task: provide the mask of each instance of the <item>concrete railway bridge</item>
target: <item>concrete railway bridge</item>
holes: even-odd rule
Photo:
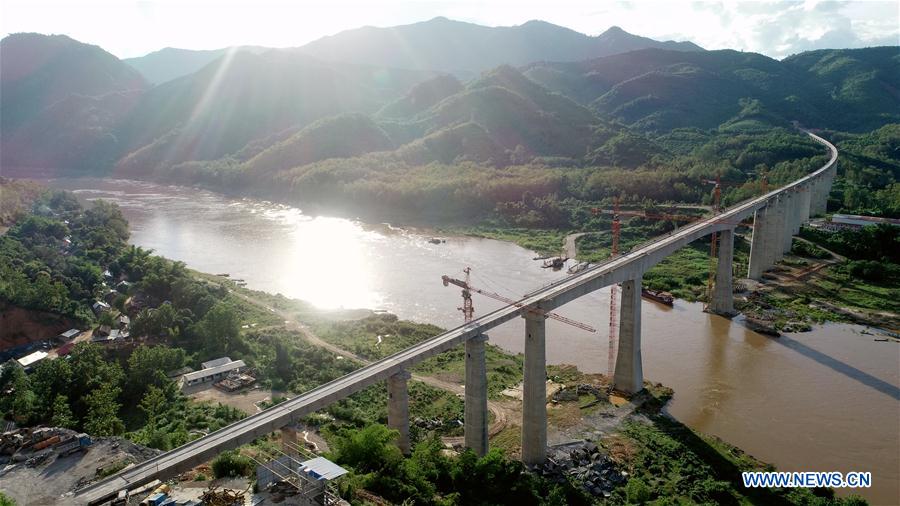
[[[291,426],[303,417],[379,382],[386,381],[389,394],[389,426],[399,431],[399,447],[409,451],[408,389],[409,369],[421,361],[459,345],[466,348],[465,383],[465,445],[482,455],[488,448],[487,384],[485,360],[486,331],[516,318],[525,318],[524,383],[523,387],[522,460],[529,464],[542,462],[546,456],[547,430],[546,391],[546,345],[545,314],[591,292],[619,282],[622,287],[618,352],[613,381],[615,389],[627,393],[636,393],[643,388],[641,348],[641,286],[643,273],[677,250],[707,235],[719,232],[718,264],[713,292],[708,307],[711,312],[728,315],[734,313],[732,267],[735,224],[753,218],[753,228],[747,277],[757,279],[789,250],[793,236],[810,216],[824,213],[837,166],[838,151],[831,143],[809,132],[815,141],[824,145],[830,153],[830,160],[816,171],[787,185],[636,247],[631,251],[529,293],[517,303],[497,310],[249,417],[78,490],[72,499],[79,504],[99,504],[125,489],[131,489],[154,480],[172,477],[211,459],[222,451],[235,448],[277,430]]]

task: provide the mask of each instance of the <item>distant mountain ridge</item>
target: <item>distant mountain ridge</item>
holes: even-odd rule
[[[518,66],[537,61],[577,61],[651,47],[685,51],[703,51],[700,47],[690,42],[659,41],[630,34],[615,26],[598,36],[590,36],[550,23],[534,20],[521,25],[505,27],[490,27],[438,17],[427,21],[388,28],[366,27],[349,30],[311,42],[296,50],[326,60],[356,63],[365,63],[395,68],[426,69],[469,75],[504,64]]]
[[[60,36],[13,35],[0,42],[3,57],[2,118],[2,165],[37,167],[194,181],[251,183],[247,176],[287,174],[325,182],[340,159],[348,175],[356,164],[421,166],[467,162],[495,168],[531,163],[560,167],[609,166],[636,167],[663,151],[654,139],[680,128],[741,133],[789,126],[792,120],[823,128],[863,131],[900,121],[900,47],[809,52],[779,61],[757,54],[729,50],[689,51],[649,48],[578,61],[541,61],[520,65],[501,64],[465,80],[449,73],[330,61],[296,50],[228,51],[196,72],[150,87],[133,68],[101,49]],[[558,31],[552,25],[536,24],[538,30]],[[437,21],[455,28],[457,22]]]
[[[132,110],[148,85],[139,73],[99,47],[81,43],[63,35],[49,36],[31,33],[7,35],[0,44],[0,152],[3,166],[65,167],[82,170],[95,166],[105,166],[114,161],[124,147],[113,133]]]
[[[158,84],[193,73],[232,50],[246,51],[259,54],[268,51],[295,52],[334,62],[359,64],[401,69],[443,71],[467,78],[502,64],[518,66],[537,61],[575,61],[621,53],[650,47],[683,51],[703,51],[701,47],[689,42],[660,41],[631,34],[613,26],[599,36],[590,36],[543,21],[530,21],[519,26],[491,27],[439,18],[390,28],[366,27],[344,31],[292,49],[277,49],[254,46],[243,46],[210,50],[194,50],[167,48],[143,56],[123,60],[142,74],[149,83]]]
[[[271,50],[269,48],[254,46],[236,46],[238,47],[209,50],[191,50],[167,47],[140,57],[122,59],[122,61],[137,70],[151,84],[161,84],[179,77],[191,74],[212,62],[220,58],[230,51],[247,51],[256,54]]]

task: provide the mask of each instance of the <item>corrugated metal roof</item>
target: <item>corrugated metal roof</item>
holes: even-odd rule
[[[301,471],[308,473],[314,473],[314,477],[319,479],[331,480],[347,473],[348,471],[327,459],[323,457],[318,457],[313,459],[305,461],[301,463]]]
[[[214,367],[208,368],[185,374],[183,377],[184,380],[189,382],[195,380],[208,377],[216,374],[223,373],[236,369],[245,367],[246,366],[243,360],[238,360]]]
[[[207,369],[212,368],[232,362],[232,360],[226,356],[219,358],[201,363],[202,369]]]
[[[65,338],[70,338],[76,336],[80,333],[80,329],[73,329],[75,328],[68,330],[60,335]]]
[[[17,360],[22,367],[27,367],[47,357],[48,353],[44,351],[36,351]]]

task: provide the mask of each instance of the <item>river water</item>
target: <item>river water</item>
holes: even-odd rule
[[[670,414],[693,428],[717,436],[786,471],[872,471],[874,487],[855,491],[877,504],[900,504],[900,344],[875,341],[857,325],[828,325],[774,339],[747,330],[737,322],[704,313],[700,304],[677,301],[673,309],[646,301],[642,306],[644,378],[671,386],[677,394],[667,408]],[[514,298],[566,274],[541,268],[534,253],[509,243],[485,239],[450,237],[442,244],[430,244],[428,235],[383,224],[369,225],[346,219],[306,216],[298,209],[260,201],[233,199],[201,190],[125,180],[96,179],[54,180],[52,186],[73,190],[82,200],[107,199],[120,205],[131,226],[133,243],[207,273],[226,273],[247,281],[248,287],[310,301],[318,306],[384,309],[407,319],[453,328],[461,323],[459,288],[442,286],[441,274],[461,277],[464,266],[473,268],[472,284]],[[597,328],[595,334],[548,319],[548,361],[573,364],[587,372],[607,371],[608,291],[603,290],[560,308],[559,313]],[[490,341],[515,353],[523,350],[524,323],[514,320],[490,332]],[[476,315],[499,308],[498,302],[475,295]]]

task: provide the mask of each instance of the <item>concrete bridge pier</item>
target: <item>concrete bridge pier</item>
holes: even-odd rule
[[[756,210],[754,216],[747,277],[756,280],[760,280],[763,272],[772,266],[773,255],[771,251],[771,247],[773,231],[774,226],[772,217],[771,207],[767,206]]]
[[[803,191],[801,186],[794,192],[795,208],[795,212],[793,221],[792,234],[797,236],[804,221],[803,216]]]
[[[487,396],[487,384],[485,354],[485,342],[489,339],[485,333],[465,341],[465,348],[466,355],[465,376],[464,438],[465,446],[471,449],[479,456],[486,455],[488,448],[488,419]]]
[[[708,305],[708,311],[717,314],[725,316],[732,316],[736,315],[733,302],[733,262],[734,240],[734,228],[724,230],[719,233],[719,242],[716,277],[711,299]]]
[[[521,442],[522,450],[522,461],[526,464],[539,464],[544,462],[546,458],[547,434],[546,387],[546,315],[537,312],[529,311],[525,313],[526,333],[524,355],[523,413]]]
[[[811,189],[812,184],[808,183],[801,187],[801,198],[800,217],[801,225],[809,222],[811,211],[811,200],[812,196]]]
[[[621,301],[618,352],[616,360],[613,384],[614,389],[627,394],[637,393],[643,389],[642,359],[641,352],[641,295],[642,273],[632,279],[621,283]]]
[[[794,224],[797,212],[797,202],[796,195],[792,192],[788,191],[786,194],[786,207],[784,216],[785,220],[784,225],[784,233],[782,249],[783,253],[788,253],[790,250],[794,232]]]
[[[786,230],[785,222],[786,204],[786,199],[782,196],[778,196],[774,201],[773,210],[774,208],[774,219],[775,225],[772,236],[772,251],[773,255],[772,260],[772,266],[782,259],[784,251],[783,246],[785,240]]]
[[[407,370],[402,370],[387,379],[388,394],[388,424],[389,428],[399,431],[399,435],[397,443],[399,449],[407,456],[410,452],[409,421],[409,406],[408,381],[412,376]]]

